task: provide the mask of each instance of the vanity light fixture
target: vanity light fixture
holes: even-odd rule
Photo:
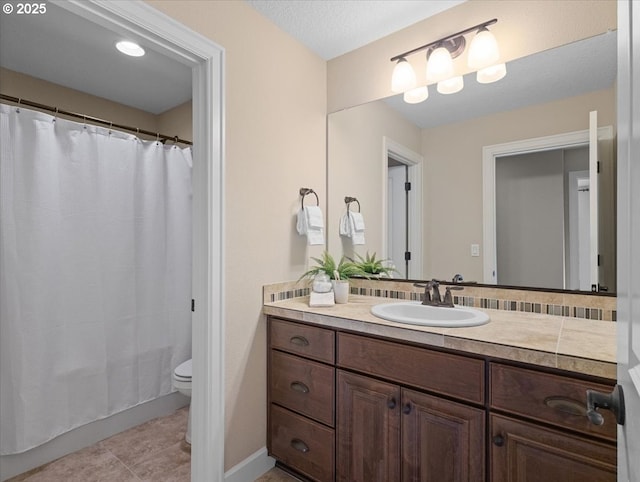
[[[437,83],[437,91],[442,94],[452,94],[460,91],[464,86],[464,81],[462,75],[456,75],[453,60],[464,52],[466,45],[465,35],[477,31],[469,47],[467,63],[470,68],[477,71],[476,77],[479,83],[488,83],[498,81],[506,75],[506,64],[499,63],[500,55],[496,39],[487,27],[496,23],[498,19],[493,19],[482,23],[400,54],[391,58],[391,62],[397,62],[392,75],[392,91],[397,93],[404,92],[404,101],[410,103],[423,102],[428,96],[427,86],[417,87],[418,83],[414,69],[408,61],[407,57],[421,51],[426,50],[427,59],[426,78],[426,83]]]
[[[140,57],[145,55],[145,51],[142,47],[135,43],[130,41],[120,41],[116,43],[116,47],[120,52],[129,56]]]

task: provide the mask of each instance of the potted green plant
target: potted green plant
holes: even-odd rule
[[[317,264],[302,275],[299,280],[305,278],[312,279],[321,274],[326,275],[332,282],[336,303],[346,303],[348,299],[349,288],[348,279],[355,276],[362,276],[366,277],[367,275],[356,263],[343,256],[337,264],[331,254],[325,251],[320,258],[310,258],[317,263]]]
[[[392,277],[392,273],[397,272],[396,269],[386,264],[390,259],[376,259],[376,255],[375,251],[371,256],[368,251],[363,257],[356,252],[357,261],[349,259],[362,270],[367,278],[374,277]]]
[[[318,273],[325,273],[332,280],[347,280],[350,278],[357,276],[366,276],[366,272],[364,272],[358,264],[343,256],[337,264],[329,252],[325,251],[320,258],[311,257],[311,259],[318,263],[302,275],[299,279],[300,280],[304,278],[313,279]]]

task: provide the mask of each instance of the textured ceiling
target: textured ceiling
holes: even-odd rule
[[[390,1],[374,0],[245,0],[250,5],[288,33],[297,39],[325,60],[329,60],[395,32],[461,3],[466,0],[394,0]]]

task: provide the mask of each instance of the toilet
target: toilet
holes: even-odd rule
[[[191,398],[192,372],[192,358],[180,364],[174,371],[173,376],[173,387],[187,397]],[[189,406],[188,424],[185,439],[187,443],[191,444],[191,409]]]

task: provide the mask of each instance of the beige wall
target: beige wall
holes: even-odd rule
[[[383,162],[386,166],[383,150],[383,136],[388,138],[415,152],[419,152],[421,148],[421,130],[401,116],[393,109],[383,102],[376,102],[331,114],[328,119],[328,174],[328,245],[334,257],[338,258],[343,254],[353,258],[354,252],[363,255],[368,251],[381,257],[383,241],[382,220],[386,213],[386,207],[382,205],[381,185],[387,181],[383,177]],[[366,227],[365,236],[366,245],[354,247],[348,238],[339,236],[339,219],[346,211],[344,196],[353,196],[359,200]]]
[[[177,136],[181,139],[188,140],[192,140],[192,105],[191,100],[185,103],[162,113],[157,116],[157,128],[160,133],[172,136]]]
[[[424,275],[444,279],[451,278],[454,273],[463,273],[465,280],[483,281],[482,253],[484,248],[482,244],[482,150],[483,146],[588,129],[589,125],[589,111],[598,110],[598,126],[615,125],[615,93],[613,89],[609,89],[553,102],[492,115],[460,123],[422,130],[422,151],[424,158],[424,203],[423,210],[425,218],[424,239]],[[481,257],[470,257],[470,246],[473,242],[481,245]]]
[[[76,113],[83,114],[120,124],[178,137],[185,140],[192,140],[192,115],[191,102],[185,103],[158,115],[72,89],[4,68],[0,68],[0,93],[32,101]],[[141,138],[153,139],[153,136],[140,135]],[[78,121],[77,117],[70,120]]]
[[[490,28],[499,42],[502,59],[508,61],[599,34],[616,28],[616,2],[612,0],[470,0],[455,7],[330,61],[327,67],[328,113],[392,95],[390,81],[394,65],[389,58],[487,20],[497,18],[498,22]],[[426,57],[419,53],[408,58],[418,74],[425,71]],[[463,75],[469,72],[463,61],[455,63]]]
[[[53,107],[87,115],[125,125],[152,131],[158,130],[158,116],[144,111],[88,94],[11,70],[0,68],[0,92],[6,95],[22,98]]]
[[[309,255],[319,255],[323,248],[308,250],[304,240],[295,233],[294,215],[299,205],[299,187],[310,187],[317,191],[323,206],[326,201],[325,187],[326,131],[326,63],[241,1],[149,1],[151,5],[225,48],[226,156],[225,234],[226,266],[225,279],[226,327],[226,418],[225,465],[227,470],[266,444],[266,332],[261,310],[261,285],[275,281],[297,279],[305,269]]]

